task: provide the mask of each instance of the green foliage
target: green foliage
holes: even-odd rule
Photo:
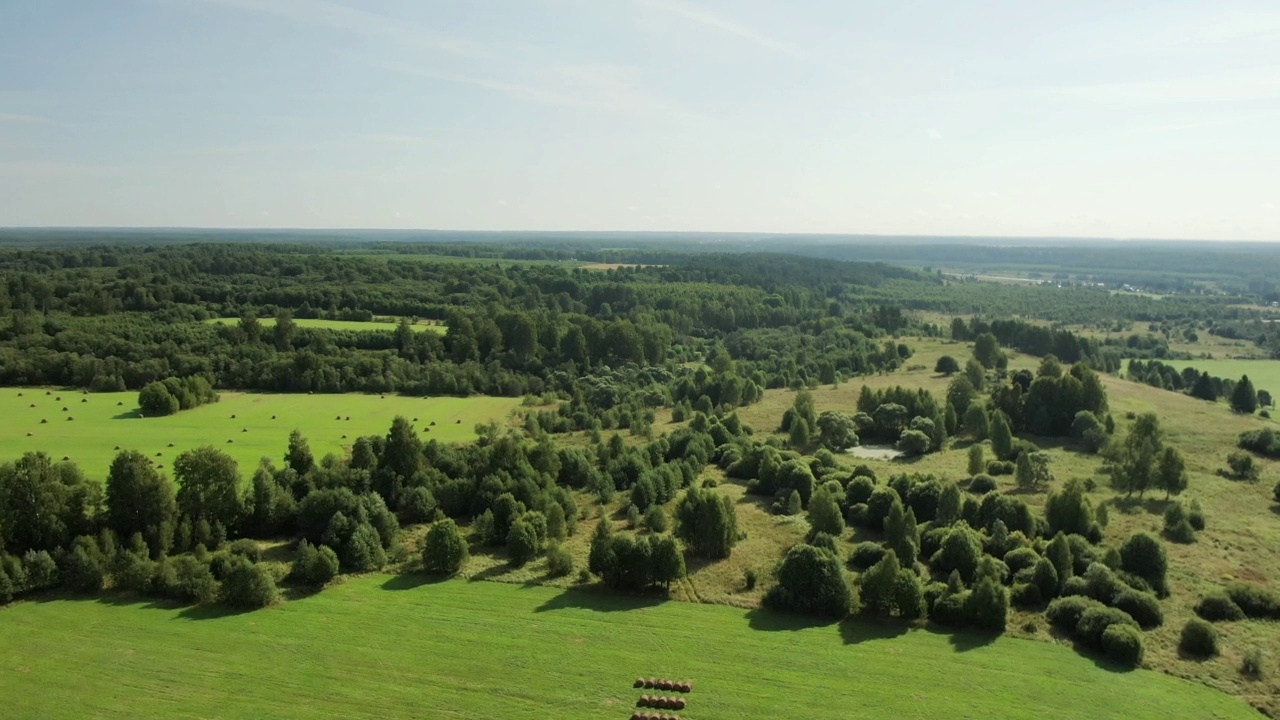
[[[1125,491],[1127,496],[1137,492],[1140,497],[1149,489],[1156,486],[1159,475],[1160,463],[1159,459],[1164,447],[1164,435],[1156,415],[1152,413],[1145,413],[1136,417],[1124,442],[1118,449],[1119,454],[1118,459],[1112,466],[1112,481],[1117,489]]]
[[[800,496],[798,491],[792,490],[789,494],[783,507],[783,513],[790,516],[799,515],[802,511],[802,505]]]
[[[546,552],[547,560],[547,572],[550,577],[565,577],[571,574],[573,570],[573,561],[571,553],[559,543],[548,548]]]
[[[666,532],[668,525],[667,517],[666,513],[661,506],[653,505],[646,513],[644,519],[644,524],[646,528],[652,532],[659,533]]]
[[[935,364],[934,372],[949,376],[960,371],[960,366],[958,361],[953,357],[949,355],[942,355]]]
[[[842,512],[836,499],[825,490],[821,489],[812,496],[808,511],[808,518],[812,533],[823,532],[839,538],[845,532],[845,524]]]
[[[1240,413],[1249,414],[1256,412],[1258,405],[1257,393],[1248,375],[1244,375],[1235,385],[1230,398],[1230,404],[1233,410]]]
[[[885,545],[894,553],[905,567],[910,568],[914,566],[919,552],[919,536],[914,511],[909,509],[904,512],[902,503],[895,499],[886,516],[884,524]]]
[[[971,403],[963,416],[963,427],[966,433],[976,442],[984,441],[990,434],[990,421],[986,409],[979,403]],[[971,456],[974,451],[970,450]]]
[[[149,548],[152,557],[159,557],[171,548],[173,531],[177,521],[177,508],[171,483],[156,471],[150,460],[141,453],[134,451],[121,451],[113,461],[107,475],[105,491],[106,517],[107,524],[119,537],[129,537],[135,533],[141,533]]]
[[[422,548],[422,563],[425,571],[436,575],[451,576],[461,571],[469,555],[469,550],[465,540],[452,519],[446,518],[434,523],[428,531]]]
[[[369,523],[360,523],[355,526],[350,535],[348,540],[344,543],[340,557],[342,568],[354,573],[369,572],[381,569],[386,563],[386,555],[377,531]]]
[[[1071,478],[1059,489],[1050,493],[1045,502],[1045,520],[1051,533],[1079,534],[1084,536],[1101,535],[1094,511],[1082,482],[1075,478]]]
[[[1260,680],[1265,679],[1268,675],[1268,670],[1265,653],[1259,648],[1251,648],[1242,656],[1240,671],[1242,675],[1255,680]]]
[[[1046,556],[1038,560],[1033,569],[1032,582],[1038,589],[1041,597],[1046,600],[1052,599],[1058,595],[1061,584],[1055,564]]]
[[[151,584],[152,591],[164,597],[188,603],[204,604],[213,602],[217,598],[219,586],[210,569],[208,564],[188,555],[165,559],[157,563],[156,575]]]
[[[989,370],[997,367],[1002,356],[999,344],[995,336],[990,333],[983,333],[975,337],[973,357],[984,368]]]
[[[1013,454],[1013,435],[1003,411],[995,410],[992,415],[990,426],[990,438],[993,452],[998,460],[1009,460]]]
[[[1184,459],[1179,451],[1171,446],[1163,449],[1159,456],[1159,463],[1155,481],[1156,487],[1166,492],[1166,499],[1172,495],[1179,495],[1188,487],[1189,479]]]
[[[1229,584],[1226,589],[1228,595],[1241,609],[1247,617],[1257,619],[1280,620],[1280,594],[1263,587],[1246,583],[1237,582]]]
[[[1228,454],[1227,461],[1231,476],[1238,480],[1251,481],[1256,481],[1259,477],[1261,469],[1252,456],[1244,452],[1234,451]]]
[[[1163,614],[1158,599],[1149,593],[1128,589],[1119,593],[1111,602],[1114,607],[1123,611],[1132,617],[1142,629],[1147,630],[1163,625]]]
[[[1167,572],[1168,562],[1164,548],[1156,538],[1144,533],[1138,533],[1129,537],[1121,546],[1119,550],[1124,570],[1146,580],[1159,596],[1167,595]]]
[[[211,446],[206,446],[178,454],[174,461],[175,479],[178,485],[176,501],[179,512],[194,524],[202,520],[212,525],[216,522],[224,527],[234,527],[240,520],[244,509],[239,491],[240,479],[237,464],[231,457]]]
[[[1009,599],[1005,588],[995,579],[984,576],[976,581],[965,602],[964,609],[970,623],[977,628],[1002,633],[1006,627],[1009,607]]]
[[[1065,533],[1058,531],[1046,549],[1046,556],[1053,565],[1059,580],[1061,588],[1074,573],[1074,559],[1073,550]]]
[[[1181,543],[1193,543],[1196,539],[1196,530],[1191,524],[1187,510],[1181,503],[1175,502],[1167,506],[1163,515],[1164,523],[1163,535],[1171,541]]]
[[[538,555],[541,551],[540,543],[537,532],[533,524],[523,516],[514,521],[510,526],[506,540],[506,547],[509,559],[514,566],[521,567]]]
[[[903,431],[896,445],[897,450],[908,456],[917,456],[925,454],[929,452],[932,445],[932,441],[929,435],[919,430],[908,429]]]
[[[1112,624],[1105,629],[1101,637],[1101,649],[1108,658],[1120,664],[1131,667],[1140,666],[1144,653],[1144,645],[1142,633],[1137,629],[1125,624]]]
[[[255,609],[269,606],[279,600],[279,593],[273,575],[264,565],[252,563],[249,559],[235,555],[232,563],[222,581],[219,599],[221,603],[234,607]]]
[[[1199,618],[1192,618],[1186,624],[1181,632],[1178,646],[1180,651],[1192,657],[1213,657],[1219,653],[1219,643],[1217,630],[1209,623]]]
[[[946,573],[954,570],[960,572],[960,577],[966,581],[972,580],[982,553],[982,546],[978,534],[963,522],[955,525],[948,531],[939,550],[930,559],[929,564],[934,571]]]
[[[1226,593],[1216,592],[1202,598],[1196,605],[1194,609],[1195,613],[1204,619],[1212,622],[1225,621],[1238,621],[1247,618],[1244,612]]]
[[[676,505],[675,515],[677,535],[687,544],[691,551],[709,558],[724,558],[729,556],[738,539],[736,508],[728,497],[718,494],[714,490],[694,487],[689,489]]]
[[[291,568],[290,576],[296,581],[302,584],[315,587],[323,586],[338,575],[340,564],[336,553],[327,546],[314,547],[304,539],[299,542],[297,554]]]

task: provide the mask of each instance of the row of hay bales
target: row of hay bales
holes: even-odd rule
[[[667,713],[657,714],[653,714],[641,712],[632,713],[631,720],[681,720],[680,715],[665,714]]]
[[[642,695],[637,701],[637,706],[661,709],[682,710],[686,708],[686,700],[682,697],[674,697]]]
[[[692,691],[692,684],[688,681],[675,681],[666,679],[644,678],[636,678],[633,688],[655,689],[688,693]]]

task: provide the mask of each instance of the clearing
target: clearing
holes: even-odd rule
[[[0,389],[0,461],[10,461],[31,450],[44,450],[56,461],[68,456],[90,478],[104,478],[118,447],[140,450],[169,470],[178,452],[209,444],[230,454],[239,464],[242,475],[249,476],[264,455],[279,463],[286,450],[290,432],[296,428],[306,437],[317,460],[328,453],[344,453],[360,435],[385,435],[396,415],[419,419],[414,425],[423,439],[457,443],[474,439],[476,423],[504,420],[522,401],[518,398],[492,397],[414,397],[355,394],[317,395],[222,392],[219,402],[158,418],[139,418],[136,392],[85,394],[81,391],[26,387]]]
[[[352,321],[299,318],[295,318],[293,321],[296,327],[364,332],[372,331],[385,332],[394,331],[400,318],[379,318],[372,321]],[[448,328],[442,323],[434,323],[419,319],[410,326],[416,331],[428,331],[444,334]],[[240,318],[215,318],[205,321],[212,324],[235,325],[239,323]],[[263,328],[275,326],[276,318],[259,318],[258,322]]]
[[[23,602],[0,611],[0,691],[8,718],[394,718],[627,718],[635,709],[637,675],[693,681],[687,715],[705,720],[767,717],[800,720],[863,718],[1169,718],[1257,718],[1257,713],[1236,699],[1195,684],[1149,671],[1113,672],[1058,645],[1001,637],[943,633],[856,621],[821,625],[796,616],[725,607],[484,582],[430,582],[412,575],[358,577],[305,599],[254,613],[160,607],[126,598]]]

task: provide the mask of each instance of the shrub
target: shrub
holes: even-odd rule
[[[1227,456],[1227,463],[1230,470],[1230,476],[1236,479],[1250,481],[1254,481],[1259,478],[1260,470],[1259,464],[1254,460],[1253,456],[1245,452],[1233,451]]]
[[[1163,622],[1162,610],[1158,600],[1151,594],[1130,589],[1122,592],[1116,596],[1112,603],[1114,607],[1127,613],[1145,630],[1160,626]]]
[[[986,470],[988,475],[995,476],[1011,475],[1015,473],[1016,469],[1016,463],[1012,461],[1006,461],[994,460],[987,463]]]
[[[429,573],[450,576],[458,573],[465,563],[469,553],[467,544],[452,519],[446,518],[433,524],[428,532],[423,545],[422,556],[424,569]]]
[[[1195,530],[1190,521],[1186,508],[1181,504],[1176,502],[1169,505],[1164,512],[1164,528],[1163,533],[1165,537],[1174,542],[1186,544],[1194,542],[1196,538]]]
[[[861,503],[867,503],[875,489],[875,482],[873,478],[862,475],[855,475],[849,482],[845,489],[846,505],[851,506]]]
[[[871,530],[884,531],[884,522],[891,508],[895,502],[902,502],[897,492],[890,487],[876,487],[867,503],[866,524]]]
[[[849,562],[851,566],[860,570],[864,570],[876,564],[882,559],[886,552],[885,548],[877,542],[866,541],[857,544],[851,554]]]
[[[1129,625],[1137,629],[1138,625],[1131,616],[1120,609],[1100,606],[1095,606],[1085,610],[1081,616],[1074,635],[1080,641],[1091,647],[1100,649],[1102,645],[1102,636],[1108,627],[1115,625]]]
[[[980,474],[973,477],[970,482],[968,488],[969,492],[982,495],[996,490],[997,486],[996,480],[989,474]]]
[[[54,587],[59,583],[58,569],[56,563],[47,551],[29,551],[24,554],[22,561],[23,569],[27,578],[27,586],[30,591],[36,591]]]
[[[1003,632],[1007,624],[1008,606],[1009,600],[1005,588],[989,577],[984,577],[976,582],[965,601],[964,608],[967,621],[977,628],[999,632]]]
[[[274,577],[264,565],[251,563],[247,558],[233,555],[233,561],[222,583],[220,597],[222,603],[233,607],[248,608],[262,608],[272,604],[278,600],[279,594]]]
[[[753,569],[748,568],[744,573],[744,584],[747,591],[754,590],[758,582],[758,573]]]
[[[1198,501],[1193,500],[1187,512],[1188,521],[1194,530],[1199,531],[1205,530],[1206,524],[1206,519],[1202,507]]]
[[[1088,584],[1083,576],[1071,576],[1063,583],[1059,594],[1064,597],[1069,596],[1081,596],[1088,597]]]
[[[1108,658],[1118,663],[1132,667],[1141,664],[1144,652],[1144,646],[1142,634],[1138,629],[1124,624],[1114,624],[1107,627],[1101,636],[1101,649]]]
[[[257,563],[262,561],[262,554],[260,546],[256,541],[247,538],[234,541],[230,545],[228,549],[231,554],[246,558],[252,563]]]
[[[1112,604],[1119,595],[1126,590],[1125,586],[1108,567],[1100,563],[1092,563],[1083,576],[1086,583],[1086,594],[1093,599],[1108,605]]]
[[[1047,558],[1040,558],[1036,563],[1032,572],[1032,582],[1039,588],[1042,598],[1047,600],[1056,597],[1059,593],[1061,585],[1057,571],[1053,563]]]
[[[1012,550],[1006,553],[1003,558],[1010,571],[1016,575],[1021,570],[1034,567],[1041,558],[1032,548],[1026,547],[1021,547]]]
[[[1184,627],[1181,633],[1178,647],[1182,652],[1194,657],[1212,657],[1217,655],[1219,651],[1217,630],[1210,624],[1199,618],[1191,618]]]
[[[959,571],[962,578],[966,580],[972,579],[982,553],[981,544],[977,533],[962,523],[950,528],[939,549],[930,559],[930,564],[935,571],[942,572]]]
[[[556,545],[548,549],[547,554],[547,560],[548,574],[552,577],[563,577],[569,575],[573,569],[573,561],[572,556],[568,550],[560,545]]]
[[[304,539],[299,543],[298,552],[293,564],[290,575],[296,581],[306,585],[319,587],[327,583],[337,575],[339,570],[339,563],[336,553],[327,546],[316,547],[311,545]]]
[[[217,597],[219,587],[207,564],[202,562],[191,556],[182,556],[157,563],[156,576],[151,583],[152,591],[166,597],[184,602],[199,603],[209,603],[214,601]]]
[[[352,533],[344,548],[342,559],[342,565],[352,572],[372,572],[380,569],[386,564],[386,556],[379,536],[376,530],[367,523],[360,523]]]
[[[1074,634],[1084,613],[1090,609],[1103,607],[1100,603],[1087,597],[1079,596],[1059,597],[1050,602],[1045,612],[1046,618],[1050,624],[1061,631]]]
[[[105,580],[105,570],[98,554],[77,543],[73,551],[67,555],[61,570],[64,585],[73,591],[89,593],[94,593],[102,590]]]
[[[1039,606],[1043,601],[1043,596],[1038,586],[1031,583],[1017,583],[1012,587],[1010,595],[1011,601],[1014,605],[1021,607],[1032,607]]]
[[[1137,533],[1126,540],[1119,550],[1122,562],[1121,567],[1126,571],[1141,577],[1148,582],[1158,595],[1163,596],[1167,593],[1166,577],[1167,573],[1167,557],[1164,549],[1158,540],[1145,533]]]
[[[1233,583],[1227,587],[1226,592],[1231,599],[1244,613],[1248,618],[1280,620],[1280,596],[1261,587],[1244,583]]]
[[[1241,673],[1247,677],[1257,680],[1262,679],[1266,677],[1266,668],[1265,657],[1261,649],[1257,648],[1252,648],[1243,655],[1240,669]]]
[[[1194,608],[1195,613],[1202,618],[1211,622],[1224,621],[1237,621],[1245,619],[1245,613],[1231,598],[1224,593],[1214,593],[1201,599]]]

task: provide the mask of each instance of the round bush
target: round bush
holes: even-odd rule
[[[548,574],[552,577],[563,577],[569,575],[573,569],[573,560],[569,551],[561,545],[556,545],[547,550],[547,560]]]
[[[1040,558],[1033,548],[1023,547],[1012,550],[1005,554],[1003,560],[1009,567],[1010,571],[1016,575],[1021,570],[1034,567]]]
[[[997,482],[990,474],[980,474],[973,477],[969,484],[968,488],[969,492],[982,495],[992,492],[997,489]]]
[[[1188,655],[1196,657],[1212,657],[1217,655],[1219,651],[1217,630],[1210,624],[1199,618],[1191,618],[1183,628],[1179,642],[1179,649]]]
[[[262,553],[260,545],[254,540],[246,538],[233,541],[228,548],[231,554],[240,556],[246,558],[252,563],[257,563],[262,561]]]
[[[1075,636],[1080,641],[1094,648],[1101,648],[1102,636],[1108,627],[1115,625],[1129,625],[1137,629],[1138,625],[1133,618],[1123,611],[1115,608],[1094,606],[1088,609],[1080,616],[1080,620],[1076,628]]]
[[[868,477],[859,475],[854,477],[848,484],[845,491],[846,504],[850,506],[867,502],[875,488],[875,483],[873,479]]]
[[[1114,624],[1107,627],[1102,635],[1101,642],[1102,650],[1108,658],[1118,663],[1132,667],[1140,664],[1144,653],[1144,646],[1142,634],[1139,630],[1131,626],[1120,624]]]
[[[1088,568],[1084,576],[1086,583],[1086,595],[1105,604],[1111,604],[1117,596],[1125,590],[1125,586],[1108,567],[1100,563],[1093,563]]]
[[[1060,595],[1064,597],[1071,596],[1087,596],[1088,588],[1088,582],[1081,576],[1072,576],[1063,583]]]
[[[1245,619],[1245,613],[1234,601],[1223,593],[1216,593],[1202,598],[1194,608],[1195,613],[1204,619],[1212,622],[1223,621],[1237,621]]]
[[[1080,618],[1088,609],[1102,607],[1098,602],[1083,596],[1077,595],[1058,598],[1049,603],[1045,613],[1047,621],[1056,628],[1065,632],[1073,633],[1079,624]]]
[[[876,564],[882,559],[886,552],[885,548],[876,542],[866,541],[856,545],[850,557],[850,565],[860,570],[864,570]]]
[[[1163,614],[1158,600],[1151,594],[1130,589],[1122,592],[1116,596],[1113,602],[1113,606],[1129,614],[1139,625],[1144,630],[1160,626],[1163,622]]]
[[[277,601],[279,594],[274,577],[263,564],[254,564],[242,557],[232,556],[235,558],[222,583],[220,598],[221,602],[234,607],[249,608],[262,608],[270,605]]]

